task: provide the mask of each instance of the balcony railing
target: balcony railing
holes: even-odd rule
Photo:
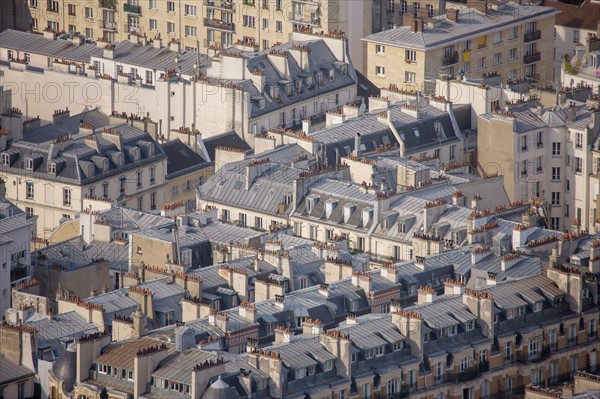
[[[523,59],[525,64],[528,64],[539,61],[541,58],[541,54],[540,52],[536,52],[531,54],[526,55],[525,54]]]
[[[529,42],[533,41],[538,40],[541,38],[541,32],[542,31],[538,30],[530,33],[525,33],[524,38],[524,42]]]
[[[235,24],[234,23],[224,22],[220,20],[210,19],[204,18],[204,26],[220,30],[233,32],[235,28]]]
[[[207,8],[219,9],[224,10],[229,10],[233,11],[234,9],[234,4],[230,2],[223,1],[218,3],[213,1],[205,1],[204,4]]]
[[[472,366],[460,372],[447,372],[447,381],[452,382],[465,382],[470,381],[478,377],[480,373],[478,366]]]
[[[102,28],[105,30],[116,30],[118,24],[112,21],[101,21],[100,23]]]
[[[447,66],[452,65],[458,63],[458,58],[459,60],[458,54],[459,53],[455,51],[455,52],[451,54],[444,57],[442,61],[444,66]]]
[[[124,5],[124,11],[128,13],[137,14],[141,14],[141,8],[140,6],[126,3]]]
[[[321,25],[320,20],[320,18],[312,18],[310,19],[306,18],[302,15],[297,14],[293,13],[289,13],[289,20],[295,23],[303,24],[317,27]]]

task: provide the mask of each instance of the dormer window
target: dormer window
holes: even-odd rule
[[[297,80],[296,81],[296,91],[300,92],[302,89],[302,81],[303,80],[299,79]]]
[[[329,371],[333,369],[333,361],[331,360],[327,360],[323,365],[323,371]]]
[[[306,83],[308,87],[313,87],[314,83],[313,76],[307,76],[306,79]]]
[[[2,157],[2,165],[6,166],[10,166],[11,165],[10,158],[9,154],[3,153],[1,159]]]
[[[33,170],[34,168],[34,160],[31,158],[26,158],[25,161],[25,166],[27,170]]]
[[[318,72],[317,75],[317,83],[320,85],[324,84],[323,83],[323,76],[322,72]]]
[[[382,346],[378,346],[380,347],[375,348],[375,356],[378,357],[383,356],[384,354],[384,347]]]
[[[346,76],[347,74],[347,69],[348,67],[345,63],[343,66],[342,64],[341,70],[341,74],[342,76]]]
[[[285,84],[285,87],[286,95],[289,96],[292,94],[292,84],[288,82],[288,83]]]
[[[48,171],[49,175],[50,174],[56,175],[56,164],[52,162],[53,163],[48,163],[47,167]]]
[[[398,224],[398,232],[401,233],[406,233],[406,223],[402,222]]]
[[[330,69],[329,72],[329,80],[332,81],[334,80],[335,76],[335,71],[334,69]]]
[[[465,330],[468,331],[470,331],[474,329],[475,327],[475,322],[474,320],[470,320],[466,322]]]

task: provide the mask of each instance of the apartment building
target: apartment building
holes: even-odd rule
[[[162,45],[162,39],[148,40],[139,36],[131,36],[129,41],[114,43],[85,44],[79,36],[64,40],[47,33],[48,38],[30,33],[10,31],[0,33],[0,61],[6,61],[0,68],[4,73],[4,81],[11,82],[13,107],[24,110],[26,118],[38,114],[44,121],[52,119],[47,100],[68,102],[73,112],[81,112],[92,105],[108,114],[116,113],[145,118],[150,115],[158,124],[158,136],[169,140],[172,132],[188,129],[201,132],[204,138],[234,131],[253,147],[254,137],[272,128],[288,129],[300,126],[304,118],[318,116],[349,102],[355,102],[357,77],[348,52],[347,39],[333,34],[314,35],[295,32],[291,41],[260,52],[258,47],[241,44],[224,51],[212,50],[209,57],[184,50],[179,42],[170,42],[168,48]],[[47,97],[44,93],[50,80],[55,91]],[[30,106],[35,99],[35,112]]]
[[[576,48],[584,47],[586,43],[585,41],[588,36],[597,35],[599,31],[600,11],[600,3],[596,0],[586,0],[578,4],[572,4],[552,0],[543,2],[544,6],[551,7],[561,11],[556,17],[554,42],[555,46],[554,56],[555,70],[555,76],[562,78],[560,74],[565,55],[571,58],[575,55]],[[560,80],[563,85],[569,84],[569,82]]]
[[[532,4],[513,2],[494,2],[472,0],[464,7],[454,4],[441,15],[432,15],[423,8],[412,14],[407,12],[403,15],[403,26],[370,35],[363,39],[367,44],[367,67],[366,76],[379,87],[387,87],[392,83],[404,88],[434,91],[433,84],[439,76],[464,76],[470,78],[480,78],[488,76],[500,76],[504,81],[522,78],[545,84],[554,80],[552,64],[553,56],[553,32],[555,9]]]
[[[52,0],[31,0],[24,3],[15,15],[17,28],[39,32],[48,31],[72,33],[78,32],[90,41],[101,40],[111,42],[126,40],[131,33],[149,38],[160,37],[168,41],[178,40],[186,51],[206,53],[209,49],[220,48],[226,49],[240,42],[266,50],[276,44],[289,41],[293,32],[317,33],[322,32],[337,32],[348,37],[352,59],[359,68],[363,68],[363,48],[361,38],[373,32],[371,23],[372,3],[368,1],[355,2],[351,7],[343,1],[335,0],[317,1],[281,0],[262,0],[208,1],[200,2],[179,0],[165,1],[112,0],[84,1]],[[10,21],[6,21],[6,28],[12,27]]]
[[[551,109],[538,108],[534,111],[524,107],[484,114],[479,117],[478,150],[479,162],[482,166],[492,164],[502,171],[504,185],[510,201],[523,201],[533,197],[540,198],[544,205],[546,222],[549,228],[556,230],[594,230],[598,214],[597,194],[600,189],[597,176],[600,167],[596,156],[600,129],[600,121],[597,109],[597,101],[593,97],[587,104],[579,102],[567,101],[562,106]]]
[[[68,109],[54,112],[54,122],[40,127],[39,117],[22,124],[23,131],[15,131],[5,134],[2,147],[2,165],[1,170],[5,184],[6,197],[25,210],[28,215],[37,215],[38,235],[46,237],[64,220],[73,219],[89,204],[84,205],[85,200],[106,199],[149,211],[160,209],[164,202],[164,189],[167,157],[161,147],[154,142],[150,134],[127,123],[112,125],[108,129],[109,117],[95,110],[71,117]],[[17,114],[15,125],[19,125],[22,116]]]
[[[0,252],[2,266],[0,270],[0,318],[4,319],[4,312],[12,306],[11,294],[12,288],[28,280],[30,273],[31,258],[30,243],[31,237],[36,233],[35,224],[35,218],[30,218],[25,212],[3,197],[0,197],[0,229],[1,233]]]
[[[296,144],[289,144],[243,159],[243,154],[235,153],[242,156],[242,160],[226,164],[204,184],[197,189],[197,209],[216,208],[222,221],[256,229],[260,231],[277,231],[287,227],[289,223],[289,215],[311,184],[326,177],[341,178],[347,177],[347,168],[341,166],[319,169],[314,156]]]
[[[165,203],[174,203],[181,200],[185,205],[186,212],[191,212],[195,211],[196,201],[196,195],[195,188],[207,181],[214,172],[214,164],[204,159],[205,154],[200,154],[197,147],[195,149],[187,145],[178,139],[164,142],[162,147],[168,157],[165,192]]]
[[[600,80],[600,39],[598,35],[600,35],[600,24],[597,31],[588,35],[587,37],[581,39],[581,43],[577,44],[573,53],[569,55],[568,59],[562,61],[561,78],[565,85],[575,86],[576,85],[584,85],[593,87],[596,93]]]

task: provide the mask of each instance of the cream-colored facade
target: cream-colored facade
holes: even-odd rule
[[[599,184],[600,162],[594,146],[600,131],[600,115],[597,110],[587,111],[584,105],[566,107],[566,118],[550,110],[541,110],[536,114],[523,109],[512,112],[498,112],[486,114],[479,118],[478,127],[478,161],[483,171],[497,169],[503,177],[504,185],[510,201],[526,201],[533,197],[541,199],[549,228],[556,230],[581,230],[593,231],[597,229]],[[565,119],[560,123],[545,124],[548,119],[554,116]],[[521,126],[528,126],[524,130]]]
[[[49,29],[59,32],[79,32],[91,40],[102,39],[112,41],[126,40],[131,33],[152,38],[160,35],[166,41],[179,40],[184,50],[206,53],[209,48],[226,48],[238,43],[259,47],[261,50],[290,40],[292,31],[311,33],[341,31],[346,32],[351,42],[351,53],[355,63],[362,67],[362,37],[371,33],[371,17],[372,3],[366,0],[354,1],[351,8],[345,1],[335,0],[318,1],[314,0],[240,0],[226,1],[168,0],[58,0],[32,0],[25,2],[30,6],[20,11],[21,20],[17,27],[40,32]]]
[[[503,81],[525,78],[536,81],[552,83],[553,79],[553,44],[554,12],[547,8],[540,7],[540,13],[531,12],[531,16],[510,21],[497,21],[494,15],[482,16],[481,12],[472,8],[448,9],[436,19],[428,18],[415,18],[408,14],[404,15],[403,26],[390,31],[374,34],[363,39],[367,42],[367,66],[366,75],[377,87],[386,87],[394,85],[404,88],[420,90],[434,90],[427,84],[442,75],[458,76],[462,74],[468,78],[480,78],[488,76],[500,75]],[[476,13],[484,22],[476,25],[479,30],[471,34],[467,31],[470,21]],[[440,26],[448,23],[453,24],[457,28],[450,29]],[[437,25],[441,29],[449,31],[441,36]],[[409,31],[415,39],[409,39]],[[396,39],[395,33],[403,34]],[[485,2],[479,1],[481,8]]]

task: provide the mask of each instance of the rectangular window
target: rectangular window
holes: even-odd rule
[[[416,62],[417,58],[416,55],[416,51],[412,50],[405,50],[405,59],[408,61],[412,62]]]
[[[26,206],[25,211],[27,215],[28,216],[32,216],[34,215],[34,211],[32,207],[27,207]]]
[[[560,230],[560,218],[558,217],[551,217],[551,229],[554,230]]]
[[[451,161],[455,159],[456,147],[456,145],[451,145],[449,148],[449,158]]]
[[[375,68],[375,72],[377,76],[381,76],[381,77],[385,76],[385,68],[381,66],[376,66]]]
[[[156,193],[154,192],[150,194],[150,206],[151,210],[155,210],[156,208]]]
[[[93,17],[93,8],[91,7],[85,7],[85,18],[90,19],[94,18]]]
[[[561,153],[561,143],[559,142],[553,142],[552,145],[552,155],[555,156],[559,156]]]
[[[196,37],[197,28],[194,26],[190,26],[186,25],[185,28],[185,36],[188,37]]]
[[[149,9],[157,9],[157,0],[149,0]]]
[[[262,29],[268,31],[269,27],[269,19],[267,18],[263,18],[262,21]]]
[[[72,199],[71,196],[72,193],[70,189],[63,189],[63,205],[65,205],[70,206],[71,204]]]
[[[583,148],[583,134],[578,132],[577,134],[576,132],[576,148],[580,149]]]
[[[157,19],[150,19],[149,22],[149,29],[155,31],[158,29]]]
[[[543,169],[543,157],[541,156],[537,157],[536,158],[536,172],[541,172]]]
[[[263,221],[262,217],[255,216],[255,228],[262,229],[263,227]]]
[[[280,21],[276,21],[276,32],[281,33],[282,33],[282,22]]]
[[[32,182],[26,182],[26,198],[29,199],[33,199],[34,197],[34,183]]]
[[[175,3],[172,1],[167,1],[167,12],[174,13],[175,11]]]
[[[172,34],[176,33],[175,32],[175,23],[171,22],[167,22],[167,33]]]
[[[582,158],[578,157],[575,157],[575,172],[578,173],[582,173],[582,167],[583,163],[582,162]]]
[[[558,181],[562,178],[560,176],[560,172],[561,168],[559,167],[552,167],[552,180],[554,181]]]
[[[377,54],[385,54],[385,47],[386,46],[377,44],[375,47],[376,53]]]
[[[509,50],[509,61],[512,61],[517,59],[517,48],[513,48]]]
[[[493,56],[493,65],[498,65],[502,63],[502,54],[500,51],[499,53],[495,53]]]
[[[539,131],[541,132],[537,132],[536,137],[537,141],[536,139],[537,146],[538,148],[542,148],[543,146],[543,132]]]
[[[554,205],[560,205],[560,192],[552,192],[551,195],[551,204]]]
[[[527,135],[523,135],[521,138],[521,151],[527,151],[528,149],[528,137]]]
[[[416,81],[416,73],[414,72],[405,72],[405,82],[410,83],[415,83]]]
[[[482,57],[478,59],[478,70],[481,70],[486,68],[486,58],[484,57]]]
[[[68,15],[71,16],[75,16],[76,14],[76,8],[75,4],[68,4]]]
[[[509,39],[514,39],[518,37],[518,34],[519,30],[518,26],[517,26],[510,28],[510,32]]]
[[[188,16],[196,17],[197,15],[197,7],[193,5],[190,5],[186,4],[185,7],[185,15]]]
[[[574,30],[573,33],[573,42],[575,43],[579,43],[580,37],[580,32],[578,30]]]
[[[146,84],[150,85],[153,84],[153,71],[151,70],[147,70],[145,75],[146,80]]]

